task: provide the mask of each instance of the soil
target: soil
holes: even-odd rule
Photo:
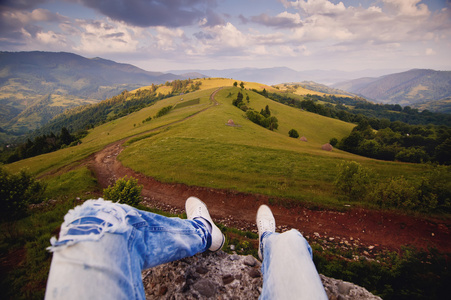
[[[340,211],[325,209],[313,209],[306,207],[287,208],[279,205],[269,205],[269,197],[263,195],[247,194],[228,190],[224,190],[170,183],[163,183],[123,166],[117,157],[123,149],[124,140],[111,144],[102,150],[90,156],[88,164],[95,175],[101,187],[104,188],[113,183],[119,178],[127,175],[138,179],[139,184],[143,185],[142,195],[144,205],[178,213],[184,212],[185,200],[191,196],[196,196],[206,203],[214,220],[227,226],[256,232],[255,218],[258,207],[262,204],[266,204],[270,206],[275,217],[278,230],[296,228],[308,238],[321,239],[328,242],[352,244],[364,250],[368,254],[374,253],[381,250],[390,250],[399,251],[403,245],[410,245],[422,249],[433,247],[444,253],[451,253],[450,223],[449,219],[444,220],[406,215],[392,212],[359,208],[348,208],[344,211]],[[215,91],[209,98],[214,101]]]

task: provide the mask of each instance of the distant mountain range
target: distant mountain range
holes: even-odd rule
[[[358,95],[374,101],[388,103],[397,103],[440,112],[451,112],[451,71],[415,70],[392,74],[394,70],[367,70],[356,72],[346,72],[334,70],[322,70],[296,71],[287,67],[265,68],[240,68],[220,70],[174,70],[167,73],[146,71],[129,64],[124,64],[100,58],[86,58],[72,53],[58,52],[34,52],[0,52],[0,140],[5,139],[5,135],[22,135],[41,126],[65,110],[76,106],[98,102],[118,94],[126,89],[131,90],[153,83],[158,84],[177,79],[212,77],[232,78],[239,80],[272,85],[283,83],[296,83],[303,82],[308,88],[322,92],[332,91],[323,85],[327,85]]]
[[[432,111],[451,112],[451,71],[438,71],[426,69],[414,69],[404,72],[387,75],[375,78],[368,77],[347,81],[332,85],[335,88],[341,89],[364,97],[369,100],[384,103],[399,104],[404,106],[408,105],[422,109],[428,109]]]
[[[287,67],[275,67],[271,68],[245,68],[225,69],[221,70],[215,69],[203,70],[199,69],[181,70],[171,70],[167,72],[180,75],[185,75],[189,73],[199,75],[196,77],[210,77],[233,78],[239,80],[262,83],[269,85],[273,85],[283,83],[287,83],[308,81],[312,81],[326,85],[330,85],[335,83],[362,77],[370,76],[374,77],[401,71],[399,70],[366,70],[350,72],[335,70],[316,70],[296,71]]]
[[[152,72],[146,71],[132,65],[118,63],[100,58],[89,59],[75,54],[62,52],[57,53],[51,52],[0,52],[0,129],[16,134],[23,134],[44,124],[56,115],[71,107],[100,101],[118,94],[125,89],[130,90],[152,83],[162,83],[176,79],[184,79],[184,76],[158,72]]]
[[[25,88],[32,88],[36,92],[42,94],[58,92],[83,97],[99,99],[116,95],[109,91],[115,88],[106,89],[106,87],[147,85],[151,83],[164,83],[165,81],[184,78],[183,76],[158,72],[149,72],[129,64],[118,63],[100,58],[89,59],[72,53],[58,52],[0,52],[0,87],[6,86],[14,81]]]

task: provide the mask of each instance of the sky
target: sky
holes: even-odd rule
[[[0,51],[62,51],[75,53],[88,58],[99,57],[123,63],[129,63],[149,71],[166,71],[171,70],[288,67],[297,71],[322,70],[356,71],[368,69],[400,69],[425,68],[439,70],[451,70],[451,0],[228,0],[0,0]]]

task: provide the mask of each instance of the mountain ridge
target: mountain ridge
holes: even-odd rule
[[[150,72],[129,64],[119,63],[98,57],[88,58],[70,52],[47,52],[41,51],[19,52],[9,52],[1,51],[0,56],[0,108],[2,112],[0,116],[0,127],[12,135],[20,135],[41,126],[60,113],[69,108],[89,103],[95,103],[119,94],[124,90],[132,90],[153,83],[160,83],[185,78],[183,76],[159,72]],[[47,99],[47,108],[41,105],[43,97]],[[31,120],[29,112],[30,108],[36,112]]]
[[[180,75],[189,72],[196,72],[204,75],[210,77],[239,78],[244,81],[258,82],[270,85],[285,83],[308,81],[314,81],[322,84],[329,85],[344,81],[366,76],[380,76],[389,74],[400,70],[373,70],[351,71],[329,70],[309,70],[297,71],[283,65],[282,67],[262,68],[247,68],[213,69],[201,70],[203,69],[172,70],[168,70],[168,72]]]
[[[447,98],[451,96],[451,71],[438,71],[430,69],[413,69],[405,72],[396,73],[374,78],[361,78],[349,81],[346,81],[332,85],[332,87],[345,90],[352,93],[358,94],[368,99],[378,102],[405,105],[411,105],[418,108],[421,103],[424,110],[429,108],[424,104],[428,102],[436,102]]]

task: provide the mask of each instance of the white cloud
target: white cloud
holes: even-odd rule
[[[382,0],[385,4],[387,9],[392,10],[399,16],[407,16],[414,17],[429,16],[430,12],[426,4],[422,3],[420,4],[421,0]]]
[[[63,35],[52,31],[49,31],[45,32],[38,32],[36,36],[36,38],[40,43],[51,46],[64,47],[68,46],[67,45],[66,37]]]
[[[180,39],[184,37],[184,31],[180,29],[172,29],[160,26],[156,28],[156,29],[158,33],[156,37],[156,39],[157,47],[162,50],[175,50],[177,46],[177,39]]]
[[[434,55],[437,53],[431,48],[427,48],[425,52],[425,55],[430,56],[430,55]]]
[[[339,14],[345,11],[347,9],[342,2],[335,4],[327,0],[299,0],[289,3],[293,8],[297,8],[303,11],[309,15],[321,14],[322,15]]]
[[[236,51],[241,51],[246,45],[247,37],[234,26],[229,22],[224,25],[218,25],[210,27],[205,27],[202,32],[195,34],[197,40],[192,43],[192,48],[190,53],[201,53],[208,50],[210,55],[214,55],[214,53],[224,53],[233,49]],[[200,48],[198,45],[199,41],[202,45]]]
[[[417,0],[383,0],[384,7],[370,6],[369,8],[346,6],[341,2],[335,4],[328,0],[300,0],[292,2],[286,2],[293,8],[298,9],[303,18],[299,27],[293,29],[296,38],[302,41],[348,41],[353,44],[372,40],[378,43],[391,43],[396,42],[430,40],[436,35],[432,32],[434,24],[438,27],[448,23],[446,29],[451,29],[449,21],[444,22],[445,12],[440,13],[431,18],[431,13],[426,5]]]
[[[142,30],[131,26],[129,26],[122,22],[117,22],[110,19],[105,19],[107,20],[93,21],[77,20],[77,24],[80,29],[80,40],[79,45],[74,48],[77,51],[84,53],[98,54],[101,53],[115,53],[132,52],[137,50],[139,42],[139,37]]]

